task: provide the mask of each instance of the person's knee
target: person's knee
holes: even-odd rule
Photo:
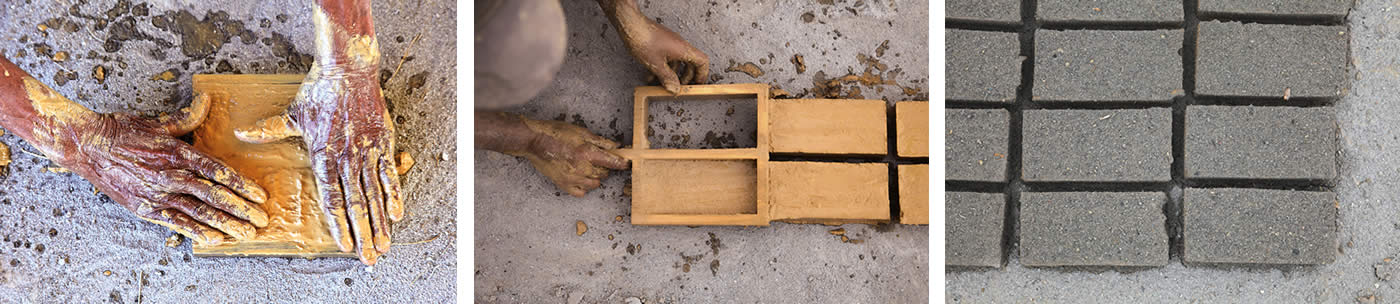
[[[535,0],[531,1],[501,1],[484,14],[475,31],[475,95],[474,107],[478,109],[502,109],[524,104],[553,82],[553,78],[562,65],[567,45],[567,32],[562,8],[558,2],[553,0]]]

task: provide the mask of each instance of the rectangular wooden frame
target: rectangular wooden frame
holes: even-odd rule
[[[756,160],[756,214],[638,214],[637,203],[633,201],[632,224],[637,225],[728,225],[767,226],[769,222],[768,188],[769,132],[768,114],[769,106],[769,86],[764,84],[725,84],[721,85],[699,85],[681,86],[676,95],[659,86],[637,87],[634,92],[634,132],[632,148],[616,151],[621,155],[632,160],[633,188],[649,187],[653,181],[637,181],[638,172],[647,170],[648,160]],[[756,98],[756,148],[734,149],[651,149],[647,136],[647,118],[648,104],[653,98],[696,99]],[[633,200],[637,199],[636,194],[647,189],[634,189]]]

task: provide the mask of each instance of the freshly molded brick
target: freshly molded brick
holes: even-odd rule
[[[950,19],[957,19],[1007,24],[1012,23],[1019,23],[1021,19],[1020,0],[949,0],[945,3],[946,17]]]
[[[1184,263],[1261,264],[1324,264],[1333,262],[1337,254],[1337,197],[1330,192],[1226,188],[1188,189],[1183,202],[1183,223]]]
[[[1027,266],[1162,266],[1167,264],[1169,253],[1165,214],[1163,208],[1167,198],[1165,193],[1155,192],[1028,192],[1021,195],[1019,243],[1020,262]]]
[[[1023,112],[1022,139],[1022,178],[1027,181],[1079,181],[1124,182],[1169,181],[1171,177],[1172,149],[1172,123],[1171,110],[1167,108],[1099,110],[1027,110]]]
[[[1305,97],[1335,98],[1343,95],[1348,86],[1347,60],[1349,35],[1346,26],[1308,26],[1265,24],[1247,24],[1235,22],[1201,22],[1197,42],[1196,93],[1201,95],[1220,96]]]
[[[1335,178],[1338,174],[1336,161],[1337,141],[1335,110],[1330,107],[1301,108],[1292,107],[1220,106],[1188,106],[1185,127],[1185,149],[1184,159],[1187,178],[1324,180]]]
[[[947,129],[945,134],[945,155],[946,179],[951,180],[1002,182],[1006,180],[1006,167],[1009,131],[1009,113],[1002,109],[947,109],[945,113],[945,121]]]
[[[1025,57],[1020,55],[1018,33],[959,30],[945,30],[946,80],[946,99],[954,100],[1009,103],[1015,100],[1017,89],[1021,82],[1021,67]]]
[[[946,209],[945,234],[945,262],[951,266],[1000,267],[1002,263],[1002,241],[1006,201],[1003,194],[991,193],[946,192],[945,197]]]
[[[1039,0],[1037,4],[1037,18],[1043,21],[1099,22],[1180,22],[1184,19],[1183,5],[1180,0],[1171,1],[1153,0],[1117,0],[1113,1],[1091,0]]]
[[[1035,64],[1032,99],[1036,101],[1097,102],[1170,102],[1174,97],[1184,95],[1182,61],[1180,54],[1183,44],[1183,30],[1126,31],[1106,30],[1039,30],[1035,37]]]
[[[1291,0],[1287,1],[1271,0],[1200,0],[1198,6],[1199,13],[1203,15],[1237,14],[1263,15],[1277,17],[1302,16],[1325,16],[1337,19],[1345,18],[1353,4],[1353,0]]]

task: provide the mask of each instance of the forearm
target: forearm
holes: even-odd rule
[[[537,135],[526,123],[526,118],[521,115],[494,111],[475,111],[475,131],[474,140],[476,148],[490,150],[512,155],[520,156],[528,152],[531,143]]]
[[[643,21],[647,20],[642,13],[634,0],[597,0],[599,5],[614,27],[621,35],[626,36],[631,27],[642,24],[632,21],[639,18]]]
[[[78,149],[71,138],[79,138],[76,133],[97,131],[96,123],[98,114],[62,96],[27,73],[5,58],[0,57],[0,110],[0,126],[4,128],[37,148],[49,158],[65,166],[69,166],[70,159],[74,157]]]
[[[372,75],[379,67],[379,52],[373,24],[370,0],[316,0],[313,6],[313,16],[315,43],[315,58],[317,67],[328,73],[337,73],[341,70],[351,72],[366,72]]]

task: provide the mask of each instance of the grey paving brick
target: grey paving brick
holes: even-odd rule
[[[1188,189],[1183,202],[1183,223],[1184,263],[1267,264],[1324,264],[1334,262],[1337,252],[1337,199],[1334,193],[1328,192],[1226,188]]]
[[[1003,194],[990,193],[946,192],[945,197],[946,209],[945,234],[945,262],[950,266],[997,267],[1002,266],[1002,242],[1006,201]]]
[[[1219,96],[1312,97],[1340,97],[1348,86],[1347,72],[1348,32],[1346,26],[1306,26],[1267,24],[1247,24],[1235,22],[1201,22],[1197,42],[1196,93],[1200,95]]]
[[[1167,1],[1159,0],[1121,0],[1113,1],[1091,0],[1039,0],[1037,4],[1037,18],[1042,21],[1061,22],[1085,22],[1089,21],[1098,22],[1180,22],[1184,19],[1183,5],[1180,0]]]
[[[1009,113],[1003,109],[947,109],[945,113],[945,122],[947,130],[945,134],[945,153],[946,179],[951,180],[980,181],[989,181],[998,182],[1006,180],[1006,157],[1008,149],[1009,125]]]
[[[1153,108],[1147,109],[1093,110],[1028,110],[1023,112],[1022,137],[1022,178],[1027,181],[1167,181],[1171,180],[1172,146],[1172,118],[1170,108]]]
[[[946,99],[957,100],[995,102],[1013,102],[1016,96],[1016,91],[1021,81],[1021,67],[1025,57],[1020,55],[1018,33],[959,30],[945,30],[946,82]]]
[[[1324,16],[1340,18],[1344,18],[1353,4],[1353,0],[1287,0],[1283,1],[1277,0],[1200,0],[1198,6],[1199,13],[1204,15],[1217,14],[1249,14],[1278,17],[1297,16]]]
[[[1337,134],[1335,110],[1330,107],[1301,108],[1293,107],[1221,106],[1188,106],[1185,127],[1185,145],[1184,149],[1185,175],[1189,178],[1329,180],[1337,176]]]
[[[1173,97],[1184,95],[1182,61],[1180,54],[1183,44],[1183,30],[1127,31],[1091,30],[1059,31],[1055,30],[1040,30],[1035,33],[1035,67],[1032,99],[1038,101],[1105,101],[1170,102]]]
[[[1168,263],[1169,249],[1165,214],[1162,208],[1168,198],[1164,192],[1029,192],[1021,195],[1019,243],[1020,262],[1027,266],[1162,266]]]
[[[1019,23],[1021,19],[1020,0],[948,0],[945,4],[945,9],[946,17],[950,19],[957,19],[1001,23]]]

